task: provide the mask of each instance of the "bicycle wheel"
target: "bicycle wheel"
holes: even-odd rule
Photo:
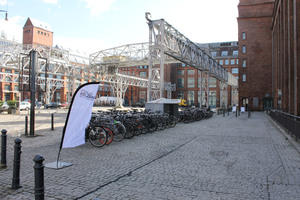
[[[134,135],[135,130],[133,126],[134,125],[132,125],[129,123],[125,123],[122,125],[124,125],[126,129],[125,138],[128,139],[132,138]]]
[[[121,123],[115,123],[112,128],[112,129],[114,136],[113,140],[117,142],[118,142],[122,141],[125,137],[126,129]]]
[[[177,118],[173,116],[169,116],[168,121],[168,127],[172,128],[176,126]]]
[[[106,129],[107,135],[107,140],[106,145],[110,144],[113,140],[114,136],[112,130],[108,127],[104,127],[105,131]]]
[[[89,132],[89,140],[92,145],[96,147],[101,147],[105,145],[107,141],[107,133],[103,127],[92,127]]]

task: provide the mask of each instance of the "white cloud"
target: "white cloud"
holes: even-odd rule
[[[87,3],[86,8],[90,9],[90,15],[92,16],[96,16],[103,12],[110,10],[112,4],[113,4],[115,0],[80,0]]]
[[[7,0],[0,0],[0,5],[7,5]]]
[[[78,50],[78,51],[87,53],[88,54],[96,52],[102,50],[104,46],[104,41],[100,39],[90,38],[81,38],[63,37],[54,37],[54,39],[53,46],[54,46],[58,45],[59,47],[61,46],[65,49],[70,49],[74,51]]]
[[[25,19],[24,17],[19,16],[15,16],[13,17],[8,19],[8,21],[3,20],[5,19],[0,19],[0,32],[5,33],[7,37],[8,40],[14,40],[18,42],[22,43],[22,39],[23,35],[22,36],[23,30],[23,25],[25,24],[20,25],[20,23],[24,23]]]
[[[58,4],[58,0],[43,0],[44,3],[53,4]]]

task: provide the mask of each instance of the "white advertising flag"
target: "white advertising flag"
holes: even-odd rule
[[[94,82],[90,83],[87,83],[79,87],[76,91],[73,97],[69,110],[65,125],[63,132],[62,140],[60,148],[68,148],[75,147],[81,145],[85,143],[85,130],[88,124],[92,114],[92,109],[99,85],[99,82]]]

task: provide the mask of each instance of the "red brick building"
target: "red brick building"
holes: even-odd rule
[[[239,14],[238,20],[239,44],[239,58],[240,62],[239,67],[239,98],[240,104],[249,106],[253,110],[262,110],[269,107],[273,107],[295,115],[300,115],[300,44],[300,2],[296,0],[241,0],[238,6]]]
[[[238,21],[239,60],[239,105],[254,110],[262,110],[268,107],[272,107],[272,37],[271,33],[273,8],[274,4],[274,0],[240,0],[238,7],[239,12]]]
[[[28,18],[23,28],[23,44],[42,45],[48,46],[51,47],[53,46],[53,33],[50,26],[47,24],[38,20],[32,18]]]
[[[274,5],[272,25],[272,30],[273,48],[272,53],[273,68],[272,66],[273,77],[272,81],[273,85],[272,93],[274,98],[274,107],[281,109],[285,112],[300,116],[300,2],[296,0],[276,0]]]

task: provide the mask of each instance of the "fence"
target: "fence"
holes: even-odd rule
[[[298,116],[292,115],[288,113],[283,112],[278,110],[269,110],[268,113],[272,118],[273,119],[283,127],[283,128],[294,136],[296,140],[300,138],[300,117]]]

